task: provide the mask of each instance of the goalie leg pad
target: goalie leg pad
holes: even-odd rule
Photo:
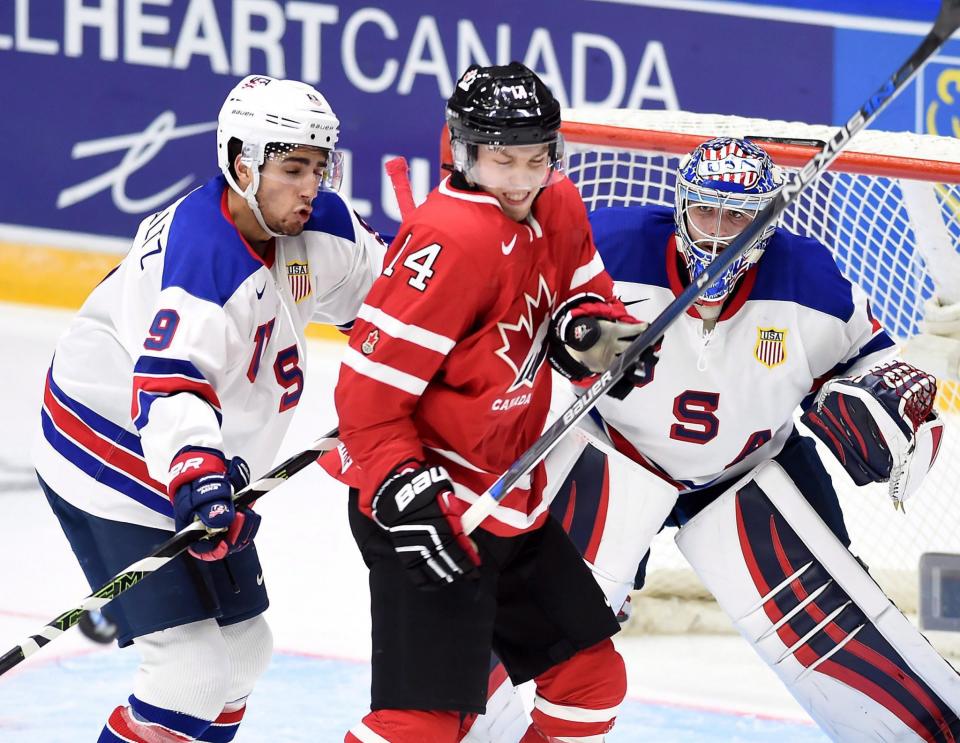
[[[768,462],[749,473],[682,528],[676,538],[678,547],[745,639],[772,668],[802,706],[832,739],[847,741],[953,740],[960,732],[960,677],[894,606],[848,550],[830,532],[783,469],[776,462]]]
[[[494,655],[491,659],[491,668],[488,685],[488,695],[485,715],[468,715],[461,725],[461,743],[515,743],[521,739],[529,724],[528,716],[521,696],[510,680],[503,665]]]
[[[622,606],[633,586],[638,566],[677,500],[677,492],[674,487],[634,462],[597,437],[576,428],[569,436],[585,443],[582,450],[559,489],[551,505],[551,510],[586,560],[615,613]]]

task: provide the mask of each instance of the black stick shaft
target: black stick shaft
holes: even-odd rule
[[[465,533],[472,532],[514,485],[551,451],[561,439],[623,375],[625,370],[637,362],[645,351],[660,339],[668,327],[694,303],[701,292],[710,285],[737,259],[741,256],[766,227],[776,221],[788,205],[808,186],[820,177],[856,133],[868,125],[890,101],[906,87],[923,65],[960,26],[960,0],[942,0],[939,13],[932,29],[902,66],[870,97],[824,147],[785,183],[778,194],[733,243],[713,260],[704,272],[667,306],[582,396],[567,409],[542,435],[463,515],[462,521]]]
[[[42,630],[0,656],[0,676],[14,667],[79,622],[84,611],[99,609],[179,555],[207,533],[198,521],[176,533],[149,555],[124,569],[109,581],[83,599],[79,604],[47,623]],[[249,507],[261,497],[315,461],[320,454],[335,447],[337,433],[336,429],[314,442],[311,447],[291,457],[259,479],[234,495],[234,504],[238,507]]]

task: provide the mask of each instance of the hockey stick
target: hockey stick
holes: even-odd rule
[[[0,659],[0,676],[46,645],[76,624],[85,610],[98,610],[115,598],[172,560],[205,535],[204,527],[198,520],[169,538],[152,553],[127,567],[98,589],[90,594],[77,605],[48,623],[41,631],[5,653]],[[235,494],[234,503],[236,507],[247,507],[316,460],[320,454],[333,448],[340,442],[335,438],[338,433],[335,429],[314,442],[310,448],[291,457],[262,477]]]
[[[541,436],[462,516],[464,532],[469,534],[491,513],[500,499],[525,475],[552,450],[569,429],[581,419],[622,377],[627,369],[639,361],[643,353],[664,335],[665,330],[693,304],[702,290],[711,285],[748,247],[767,226],[773,223],[790,203],[825,171],[854,135],[868,124],[912,79],[922,66],[960,26],[960,0],[941,0],[940,10],[932,29],[908,59],[860,108],[824,147],[785,183],[777,195],[731,245],[718,255],[701,275],[684,290],[630,345],[584,394],[565,411]]]
[[[389,177],[397,199],[401,219],[405,219],[417,207],[414,200],[408,175],[409,168],[406,159],[401,155],[386,162],[384,168]]]

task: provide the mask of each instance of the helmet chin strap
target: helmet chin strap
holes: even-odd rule
[[[260,177],[259,168],[255,167],[250,169],[252,170],[252,180],[242,195],[253,213],[258,224],[265,232],[275,238],[282,237],[283,235],[274,231],[268,227],[264,219],[256,198],[256,193],[259,187],[260,181]]]

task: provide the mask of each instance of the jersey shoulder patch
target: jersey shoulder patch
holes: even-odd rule
[[[846,323],[854,313],[854,302],[851,284],[841,273],[829,249],[817,239],[796,235],[782,228],[778,228],[771,239],[757,265],[757,280],[750,296],[750,300],[776,300],[793,302],[837,318]]]
[[[233,225],[225,217],[220,206],[226,182],[220,175],[183,199],[176,209],[170,225],[161,288],[178,287],[195,297],[223,306],[235,292],[240,285],[263,265],[248,248]]]
[[[608,272],[614,280],[666,287],[670,287],[666,269],[667,244],[674,232],[673,210],[669,207],[653,206],[606,207],[595,210],[589,216],[595,244]]]

